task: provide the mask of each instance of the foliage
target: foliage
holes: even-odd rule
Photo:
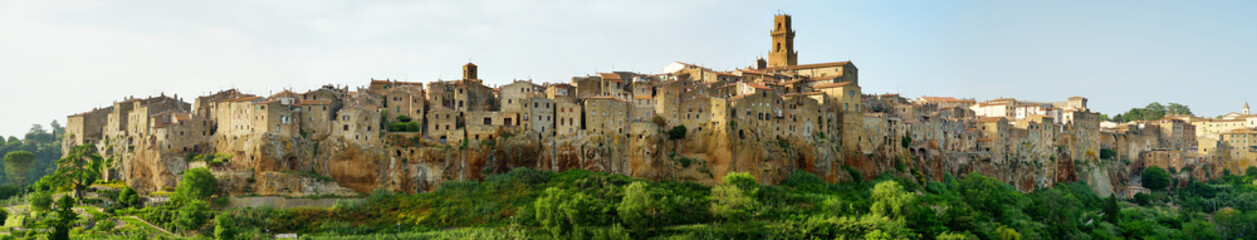
[[[910,193],[905,192],[898,182],[892,181],[886,181],[876,184],[872,192],[872,196],[873,204],[870,209],[872,213],[882,217],[886,217],[892,219],[902,219],[906,213],[905,210],[914,200],[914,195]]]
[[[117,199],[118,204],[122,207],[140,207],[141,205],[139,197],[136,191],[128,186],[122,188]]]
[[[205,168],[192,168],[183,172],[182,178],[176,187],[176,194],[173,200],[179,201],[198,200],[203,200],[213,195],[217,192],[217,181],[210,171]]]
[[[0,175],[4,180],[0,185],[14,185],[23,189],[30,179],[40,179],[54,172],[56,160],[62,157],[62,136],[65,130],[58,122],[54,121],[50,124],[51,130],[39,125],[33,125],[24,136],[11,136],[7,138],[0,137],[0,157],[6,156],[10,153],[21,151],[30,153],[34,155],[33,163],[24,171],[20,171],[24,176],[15,176],[5,172],[10,170],[0,171]],[[14,177],[21,177],[23,183],[19,184]],[[17,167],[12,170],[19,170]]]
[[[667,135],[669,140],[675,140],[684,139],[688,130],[687,129],[684,125],[678,125],[667,131]]]
[[[101,169],[104,159],[96,152],[96,147],[90,144],[86,144],[73,147],[66,157],[57,161],[57,174],[58,178],[63,179],[63,183],[68,184],[74,191],[75,198],[82,199],[81,193],[85,187],[95,182],[101,176]]]
[[[19,186],[25,186],[25,179],[35,159],[35,154],[25,151],[13,151],[15,152],[10,152],[4,155],[4,172],[9,178],[12,181]]]
[[[583,170],[549,172],[518,168],[504,174],[488,175],[483,180],[447,181],[433,191],[413,194],[375,190],[363,204],[340,204],[333,208],[310,208],[288,209],[251,208],[230,210],[218,214],[233,223],[238,237],[248,239],[266,232],[293,232],[319,239],[671,239],[1153,239],[1229,239],[1250,237],[1255,233],[1251,225],[1257,218],[1257,188],[1251,184],[1257,177],[1231,176],[1208,182],[1189,182],[1186,187],[1172,192],[1156,191],[1157,204],[1144,207],[1121,203],[1119,198],[1097,196],[1085,182],[1062,182],[1024,194],[1003,181],[973,173],[961,179],[945,174],[942,182],[885,174],[873,181],[832,184],[807,171],[796,171],[778,185],[760,185],[750,173],[728,173],[720,183],[711,188],[690,182],[651,181]],[[161,205],[140,210],[150,222],[175,222],[182,209]]]
[[[1116,157],[1117,153],[1114,149],[1106,148],[1102,148],[1100,152],[1100,157],[1101,159],[1112,160]]]
[[[236,235],[234,223],[231,218],[227,215],[223,214],[215,215],[214,222],[214,238],[217,240],[229,240],[236,239]]]
[[[1118,114],[1112,117],[1112,121],[1120,122],[1141,121],[1139,120],[1149,121],[1158,120],[1164,117],[1168,114],[1179,115],[1192,115],[1192,112],[1188,106],[1175,103],[1168,103],[1168,105],[1163,105],[1157,102],[1153,102],[1142,108],[1133,108],[1126,112],[1127,113]]]
[[[37,191],[32,194],[30,201],[31,208],[38,211],[45,211],[50,210],[52,205],[53,201],[52,193],[48,191]]]
[[[1164,169],[1160,167],[1156,166],[1151,166],[1144,169],[1141,174],[1142,184],[1143,187],[1153,190],[1163,190],[1169,185],[1170,181],[1170,177],[1168,172]]]
[[[50,239],[69,239],[70,232],[72,225],[78,218],[78,214],[73,211],[74,203],[74,199],[67,195],[68,196],[62,196],[57,202],[57,207],[55,217],[56,217],[53,221],[53,230],[50,236]]]
[[[206,222],[209,218],[209,206],[204,201],[198,200],[190,200],[177,210],[177,216],[174,220],[174,223],[177,228],[182,231],[190,231],[200,229]]]

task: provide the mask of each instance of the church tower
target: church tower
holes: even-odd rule
[[[478,79],[477,76],[477,67],[476,65],[469,62],[463,66],[463,79]]]
[[[1242,110],[1244,115],[1249,115],[1250,113],[1250,109],[1248,103],[1246,102]]]
[[[774,16],[774,27],[771,33],[772,41],[772,49],[769,54],[768,67],[778,67],[793,66],[797,65],[797,53],[793,47],[795,33],[792,28],[790,15],[781,14]]]

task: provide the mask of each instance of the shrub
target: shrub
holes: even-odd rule
[[[114,220],[110,218],[105,218],[96,221],[95,226],[93,230],[104,232],[108,232],[112,230],[115,226]]]
[[[180,230],[187,231],[200,229],[205,223],[209,216],[209,207],[204,201],[198,200],[191,200],[178,209],[177,216],[174,222],[176,227]]]
[[[217,191],[217,181],[207,168],[194,168],[186,170],[183,174],[182,179],[178,184],[176,188],[176,198],[182,198],[181,201],[194,200],[203,200],[214,195]]]
[[[235,234],[236,230],[233,222],[231,218],[226,214],[218,214],[214,219],[214,238],[218,240],[227,240],[236,239]]]
[[[130,187],[126,186],[120,191],[118,198],[118,203],[123,207],[140,207],[140,200],[138,195],[136,191]]]
[[[669,140],[677,140],[685,138],[687,132],[687,128],[683,125],[679,125],[669,130],[667,133]]]
[[[40,211],[45,211],[50,210],[53,201],[51,192],[46,191],[37,191],[33,193],[30,200],[31,208]]]
[[[1142,180],[1142,186],[1149,189],[1156,190],[1163,190],[1169,185],[1170,181],[1170,176],[1166,170],[1160,167],[1156,166],[1151,166],[1143,170],[1141,174]]]

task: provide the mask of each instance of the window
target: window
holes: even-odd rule
[[[490,125],[491,123],[491,118],[484,118],[483,121],[485,125]]]

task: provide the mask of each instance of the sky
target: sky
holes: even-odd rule
[[[1212,116],[1238,111],[1257,89],[1257,1],[726,1],[708,0],[686,1],[256,1],[0,0],[0,136],[24,135],[33,124],[64,123],[66,116],[105,106],[129,96],[177,95],[189,103],[197,96],[231,88],[262,95],[289,89],[300,92],[328,84],[364,87],[371,78],[422,82],[459,78],[462,64],[474,61],[487,85],[502,85],[519,78],[541,82],[568,82],[571,77],[611,71],[657,73],[674,61],[690,62],[719,70],[733,70],[751,65],[756,57],[767,57],[773,14],[792,14],[800,64],[851,60],[859,69],[864,93],[899,93],[906,97],[951,96],[983,100],[1006,97],[1037,101],[1062,101],[1071,96],[1088,97],[1091,109],[1111,115],[1155,101],[1188,104],[1197,115]]]

